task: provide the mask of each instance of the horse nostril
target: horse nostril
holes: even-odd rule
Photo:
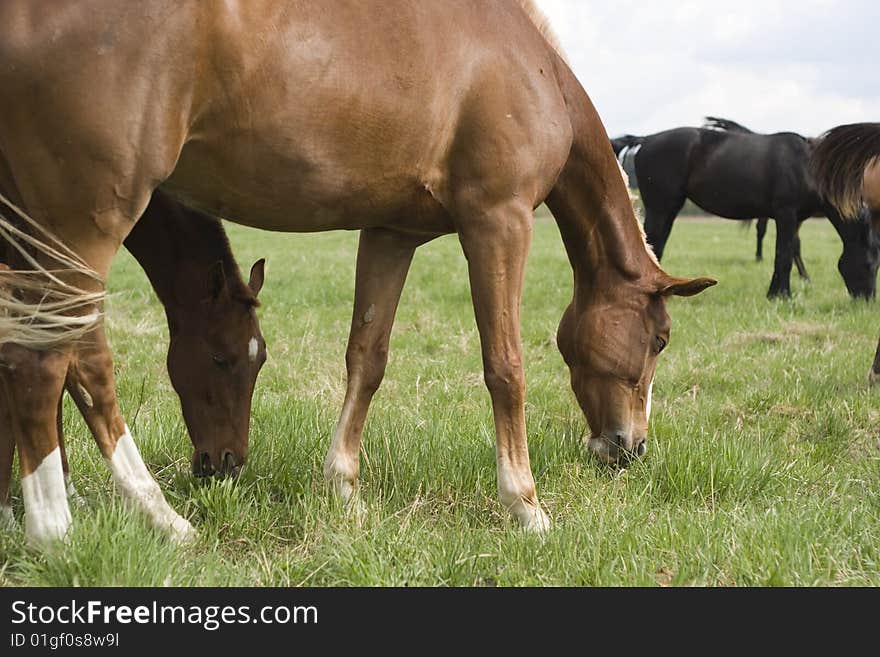
[[[237,464],[235,457],[231,450],[226,449],[221,453],[221,471],[225,473],[235,473],[235,469]]]
[[[647,447],[646,440],[642,439],[637,446],[636,453],[638,457],[643,457],[647,451]]]
[[[211,476],[214,472],[214,468],[209,455],[207,452],[201,452],[194,463],[194,473],[196,476],[205,477]]]

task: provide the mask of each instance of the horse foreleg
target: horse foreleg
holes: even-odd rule
[[[70,357],[70,348],[38,351],[8,343],[2,349],[2,380],[8,418],[8,427],[18,448],[25,513],[25,535],[29,544],[36,547],[46,547],[64,538],[72,521],[66,494],[57,431],[57,402],[63,389],[64,379]]]
[[[344,500],[348,500],[356,493],[359,468],[359,449],[369,405],[384,376],[393,321],[415,248],[425,240],[382,229],[364,229],[360,235],[356,271],[355,294],[351,327],[346,353],[347,385],[343,408],[324,463],[325,478]]]
[[[644,227],[647,241],[659,261],[662,257],[675,220],[686,199],[682,198],[669,200],[659,205],[645,203],[646,213]]]
[[[117,489],[121,495],[146,514],[153,525],[169,534],[172,539],[183,541],[195,535],[195,531],[189,522],[175,512],[166,501],[158,484],[147,468],[118,407],[113,374],[112,359],[102,325],[81,340],[67,375],[67,388],[92,433],[111,472]]]
[[[525,422],[525,382],[520,335],[520,311],[526,259],[531,240],[533,217],[530,207],[517,203],[497,207],[486,213],[469,216],[458,233],[468,262],[472,298],[481,341],[484,377],[492,402],[496,435],[497,482],[500,501],[526,528],[538,531],[549,530],[549,519],[540,506],[530,465]]]
[[[775,218],[777,231],[776,240],[776,252],[774,266],[774,272],[767,295],[769,299],[782,296],[787,297],[791,296],[790,283],[790,275],[793,262],[794,248],[794,242],[796,238],[797,223],[794,215],[786,212],[779,212]]]

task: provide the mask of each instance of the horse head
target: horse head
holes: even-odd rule
[[[873,225],[871,211],[863,205],[856,218],[848,221],[844,221],[837,227],[843,241],[844,249],[838,261],[838,269],[852,297],[872,300],[876,295],[877,272],[880,265],[880,235]]]
[[[192,459],[192,471],[197,476],[209,476],[216,473],[237,474],[247,459],[251,401],[257,376],[266,359],[266,347],[255,311],[259,303],[257,298],[264,281],[264,259],[253,264],[247,286],[226,273],[222,262],[217,262],[210,270],[199,300],[178,310],[174,317],[169,314],[170,344],[167,359],[168,371],[174,388],[180,398],[185,422],[195,449]]]
[[[686,279],[671,277],[658,267],[637,280],[621,280],[617,284],[597,286],[595,292],[581,302],[576,298],[567,309],[557,330],[557,344],[570,371],[572,389],[592,431],[587,441],[587,448],[607,464],[623,464],[646,453],[652,390],[657,359],[670,340],[670,320],[665,304],[671,296],[694,296],[717,282],[707,278]]]

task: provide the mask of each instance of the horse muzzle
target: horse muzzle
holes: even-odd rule
[[[231,476],[236,477],[240,472],[247,458],[239,456],[229,449],[225,449],[219,452],[213,453],[207,451],[197,450],[194,453],[192,459],[192,472],[195,477],[208,477],[216,475],[223,476]]]
[[[587,441],[588,450],[607,465],[626,465],[635,459],[643,457],[647,452],[647,436],[632,436],[622,432],[617,432],[609,436],[603,433],[597,436],[591,436]]]

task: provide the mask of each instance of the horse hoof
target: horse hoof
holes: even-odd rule
[[[25,538],[28,546],[39,551],[47,551],[53,548],[66,543],[68,538],[68,531],[71,523],[71,519],[68,511],[66,516],[62,514],[57,517],[45,517],[36,521],[25,514]]]
[[[547,533],[551,528],[551,522],[548,516],[539,505],[534,505],[526,503],[522,503],[518,509],[510,509],[513,514],[521,524],[522,528],[527,532],[542,535]]]
[[[169,538],[175,543],[179,545],[185,545],[193,543],[198,539],[198,532],[187,520],[179,516],[172,521],[168,528]]]

